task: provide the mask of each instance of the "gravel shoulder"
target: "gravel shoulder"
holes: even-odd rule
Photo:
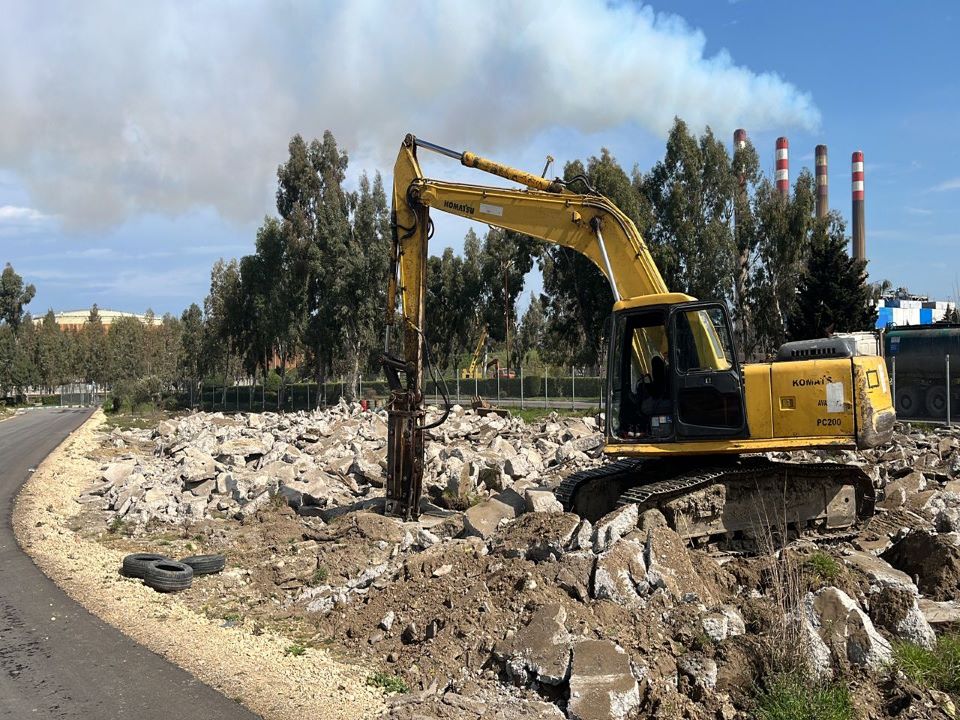
[[[73,599],[122,632],[263,717],[272,720],[362,718],[377,717],[386,706],[381,692],[364,684],[368,669],[339,661],[322,649],[311,648],[298,657],[284,653],[291,641],[270,631],[257,635],[237,627],[226,627],[193,611],[175,597],[160,595],[137,581],[121,577],[118,572],[123,553],[84,538],[70,529],[70,522],[84,509],[75,499],[97,475],[100,465],[88,456],[97,448],[104,417],[100,410],[39,466],[19,495],[14,513],[14,527],[19,543],[41,569]]]

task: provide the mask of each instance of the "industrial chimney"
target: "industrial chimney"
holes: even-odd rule
[[[789,196],[789,143],[787,137],[779,137],[776,142],[776,149],[775,180],[777,189],[783,197]]]
[[[826,145],[821,144],[816,146],[815,151],[816,195],[816,217],[821,218],[826,216],[829,210],[828,189],[828,154]]]
[[[864,163],[862,151],[857,150],[852,155],[852,254],[854,259],[866,260],[865,245],[864,200]]]

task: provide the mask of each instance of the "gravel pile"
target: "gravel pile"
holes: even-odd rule
[[[153,442],[156,450],[153,457],[134,454],[103,467],[100,480],[80,500],[124,520],[142,523],[155,519],[173,523],[229,516],[240,518],[256,512],[278,494],[302,514],[329,517],[336,508],[347,508],[383,496],[387,430],[385,411],[361,411],[360,406],[343,404],[331,409],[282,415],[272,413],[225,416],[221,413],[199,413],[160,423],[156,430],[115,431],[111,441],[116,449]],[[433,501],[448,507],[464,507],[500,492],[520,480],[532,486],[549,482],[556,474],[597,464],[602,437],[593,418],[552,418],[533,424],[492,414],[481,416],[455,405],[447,422],[427,435],[424,486]]]

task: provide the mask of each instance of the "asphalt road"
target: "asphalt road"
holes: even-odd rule
[[[91,414],[89,410],[73,409],[34,410],[0,423],[0,719],[16,718],[106,720],[129,718],[137,720],[253,720],[257,717],[184,671],[126,637],[79,606],[42,574],[16,543],[11,526],[12,501],[31,470]]]

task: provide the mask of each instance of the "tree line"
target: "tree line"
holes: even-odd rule
[[[254,252],[239,259],[217,260],[211,271],[210,290],[202,305],[192,304],[179,318],[167,315],[149,330],[136,320],[120,320],[104,333],[94,313],[79,333],[61,332],[50,314],[38,324],[21,320],[33,293],[9,267],[4,272],[0,312],[0,390],[30,385],[52,387],[65,378],[130,388],[138,397],[162,395],[163,388],[185,388],[211,376],[227,383],[244,378],[308,378],[320,383],[343,374],[354,388],[359,374],[379,373],[378,358],[383,349],[385,295],[390,262],[390,211],[382,177],[361,172],[355,191],[345,187],[349,159],[328,130],[320,139],[291,138],[286,159],[277,169],[276,214],[265,218],[257,231]],[[731,154],[709,128],[698,137],[678,118],[667,139],[664,157],[647,172],[625,169],[609,151],[563,167],[564,180],[582,179],[581,187],[606,195],[630,217],[645,240],[670,290],[728,304],[742,350],[749,359],[770,354],[785,340],[872,328],[876,315],[869,302],[865,263],[848,257],[845,222],[838,213],[815,218],[815,182],[808,169],[800,172],[788,197],[781,195],[759,166],[758,155],[750,143]],[[483,330],[513,368],[537,355],[543,363],[598,368],[603,362],[612,295],[600,271],[577,252],[492,227],[478,235],[472,228],[466,232],[461,256],[448,247],[428,259],[426,336],[432,361],[441,372],[465,366]],[[517,316],[525,279],[535,264],[542,274],[543,288]]]

